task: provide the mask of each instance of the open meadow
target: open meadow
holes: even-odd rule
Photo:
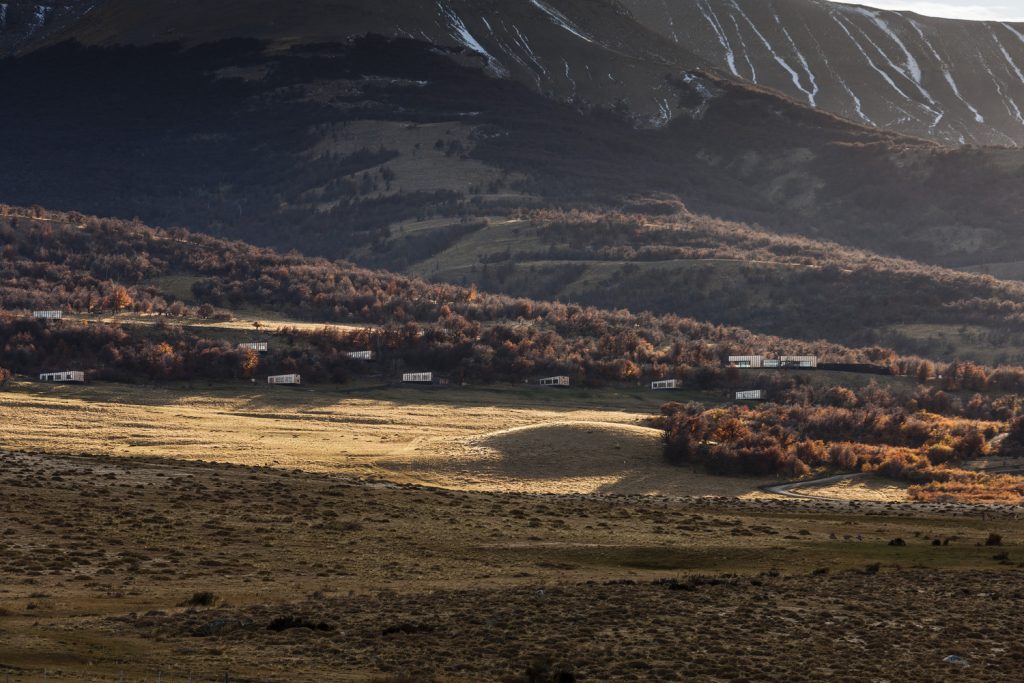
[[[0,418],[7,426],[4,443],[12,451],[167,458],[286,468],[456,489],[540,493],[596,493],[686,495],[758,495],[758,486],[777,480],[714,477],[669,465],[661,455],[663,432],[646,425],[667,395],[638,390],[594,390],[504,386],[433,388],[375,385],[294,387],[236,384],[139,386],[99,383],[82,386],[46,386],[22,382],[0,396]]]
[[[991,630],[992,619],[1014,630],[1022,598],[1017,507],[903,503],[893,482],[871,478],[800,491],[836,499],[785,498],[758,490],[776,479],[716,477],[664,464],[661,433],[644,424],[665,397],[637,390],[548,390],[515,386],[423,388],[366,385],[277,388],[245,384],[44,386],[18,382],[0,397],[5,434],[0,469],[0,673],[13,681],[131,680],[235,680],[524,681],[579,680],[871,680],[900,671],[910,680],[1004,680],[1020,667],[1019,633]],[[948,655],[963,657],[968,666],[943,661]]]

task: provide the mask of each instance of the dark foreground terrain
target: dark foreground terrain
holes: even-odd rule
[[[1016,680],[1022,663],[1020,547],[1014,508],[837,503],[460,493],[282,470],[163,460],[10,453],[0,458],[0,673],[13,681],[73,680],[158,680],[264,680],[572,680],[673,680],[731,681],[746,680]]]

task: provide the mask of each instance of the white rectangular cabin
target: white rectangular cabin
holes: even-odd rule
[[[681,387],[681,382],[676,379],[671,379],[667,380],[653,381],[651,385],[651,390],[673,390]]]
[[[404,373],[402,376],[402,382],[405,383],[432,384],[434,381],[434,374],[430,371],[425,373]]]
[[[287,375],[269,376],[268,379],[268,384],[273,385],[301,385],[301,375],[297,374],[285,374]]]
[[[238,347],[242,349],[249,349],[261,353],[266,353],[269,349],[269,342],[245,342],[239,344]]]
[[[40,374],[39,379],[44,382],[67,383],[85,383],[85,373],[82,371],[62,371],[64,372],[44,373]]]
[[[570,386],[570,378],[567,376],[556,376],[558,377],[545,378],[540,380],[539,383],[542,386],[549,386],[566,387]]]
[[[764,400],[764,390],[749,390],[747,391],[742,391],[736,392],[735,400],[739,401],[760,400]]]
[[[817,356],[781,356],[780,359],[782,366],[786,367],[809,368],[817,368],[818,364],[818,360]]]
[[[372,351],[352,351],[347,353],[348,358],[356,360],[360,360],[371,361],[374,359],[374,355]]]
[[[765,368],[781,368],[781,361],[777,359],[764,359],[762,367]]]
[[[728,356],[728,362],[730,366],[738,368],[761,368],[763,365],[763,356]]]
[[[37,319],[60,320],[63,318],[63,311],[59,310],[51,310],[47,311],[33,311],[32,317]]]

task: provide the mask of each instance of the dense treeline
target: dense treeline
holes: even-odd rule
[[[666,431],[666,457],[675,464],[696,464],[715,474],[729,475],[802,477],[814,472],[872,472],[914,484],[912,494],[920,499],[1003,500],[1024,500],[1021,477],[991,475],[963,468],[964,463],[995,453],[1007,456],[1020,456],[1024,422],[1019,416],[1022,405],[1018,395],[992,397],[976,394],[967,401],[947,395],[939,387],[920,388],[914,397],[900,397],[874,382],[856,391],[843,387],[818,387],[790,381],[776,386],[773,392],[778,401],[751,406],[734,406],[706,409],[702,404],[665,404],[658,424]]]
[[[890,362],[896,358],[884,349],[853,350],[829,343],[795,342],[673,316],[640,315],[479,293],[474,289],[442,284],[355,267],[350,264],[289,255],[178,230],[157,231],[135,223],[0,207],[0,247],[5,257],[0,264],[0,305],[8,309],[58,308],[78,312],[119,309],[170,316],[194,311],[217,316],[217,308],[260,307],[305,320],[399,327],[409,323],[419,325],[443,369],[475,368],[465,376],[476,379],[505,378],[532,371],[563,372],[580,380],[609,381],[685,375],[702,385],[719,386],[729,374],[719,368],[727,355],[755,348],[767,352],[812,353],[840,362]],[[184,276],[192,283],[189,307],[158,285],[165,276]]]
[[[900,331],[905,325],[943,325],[951,336],[968,324],[979,326],[987,359],[1024,364],[1024,284],[897,259],[793,235],[780,235],[691,213],[677,201],[663,199],[630,204],[636,212],[531,210],[513,213],[522,222],[514,228],[521,247],[504,242],[492,252],[482,252],[471,276],[482,288],[530,297],[567,291],[580,303],[675,313],[787,337],[826,338],[849,346],[886,345],[903,353],[950,359],[957,354],[942,337],[912,336]],[[592,277],[579,278],[596,261]]]
[[[568,374],[580,381],[603,382],[680,377],[702,387],[729,386],[739,380],[734,370],[721,369],[726,356],[737,353],[816,354],[825,362],[878,365],[893,374],[913,376],[923,382],[935,379],[947,391],[1024,391],[1024,369],[1011,367],[992,369],[969,363],[934,364],[921,358],[901,357],[879,346],[856,350],[829,343],[792,341],[671,315],[635,314],[481,293],[474,288],[441,284],[325,260],[287,254],[178,230],[158,231],[137,223],[0,206],[0,306],[9,310],[57,308],[72,312],[129,311],[172,318],[189,315],[211,317],[230,315],[222,309],[254,308],[272,310],[301,320],[399,328],[410,323],[418,326],[433,347],[435,369],[454,372],[470,380],[518,379],[532,371]],[[162,287],[167,277],[189,283],[188,303]]]

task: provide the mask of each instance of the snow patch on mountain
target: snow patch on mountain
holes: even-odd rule
[[[529,0],[532,4],[548,15],[553,23],[579,38],[590,43],[596,42],[573,25],[562,13],[539,0]]]
[[[711,26],[725,52],[726,62],[731,72],[735,76],[739,76],[736,66],[735,55],[722,26],[719,22],[717,16],[710,4],[707,0],[696,0],[696,4],[703,16]]]
[[[466,25],[454,10],[442,2],[438,2],[437,6],[453,31],[452,37],[467,48],[485,57],[487,62],[487,67],[495,76],[506,77],[510,74],[507,69],[484,48],[468,29]]]
[[[747,23],[758,38],[774,59],[790,76],[795,86],[806,95],[808,101],[811,106],[816,106],[815,94],[803,86],[800,76],[780,55],[778,55],[762,32],[758,29],[756,25],[740,8],[737,3],[733,0],[732,5],[739,14]]]
[[[920,38],[923,44],[931,53],[943,73],[944,78],[957,99],[967,107],[973,115],[976,122],[980,124],[984,124],[985,120],[982,114],[969,102],[964,98],[948,66],[927,37],[922,26],[916,20],[911,20],[910,24],[914,29]],[[962,145],[963,137],[961,134],[960,139]]]
[[[742,52],[751,74],[750,79],[753,83],[757,84],[757,75],[756,70],[752,61],[750,53],[744,40],[737,20],[735,16],[730,15],[730,18],[734,26],[742,48]]]

